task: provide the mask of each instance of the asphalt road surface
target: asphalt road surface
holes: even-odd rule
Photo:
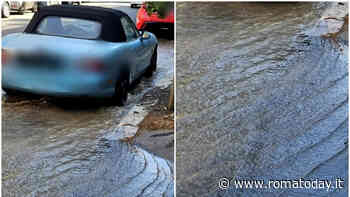
[[[130,93],[127,106],[123,107],[106,106],[98,104],[90,106],[72,101],[54,103],[48,98],[21,96],[16,97],[8,96],[3,96],[2,114],[2,196],[80,196],[84,197],[91,196],[111,196],[115,197],[134,196],[173,196],[173,164],[169,161],[159,157],[136,146],[131,146],[126,143],[105,139],[104,136],[110,132],[128,112],[133,106],[139,104],[143,95],[154,88],[167,87],[173,78],[173,48],[174,42],[166,39],[159,39],[158,60],[158,70],[151,79],[143,79]],[[23,31],[33,14],[26,13],[22,15],[13,15],[8,19],[2,20],[2,32],[3,36],[10,33]],[[87,5],[95,5],[120,9],[126,12],[135,20],[137,9],[131,9],[128,4],[92,4]]]
[[[327,24],[319,18],[323,16],[345,16],[348,6],[335,3],[214,3],[197,3],[178,2],[177,6],[176,69],[176,130],[176,191],[178,197],[199,196],[267,196],[339,196],[344,197],[348,195],[348,59],[347,32],[338,38],[341,48],[337,48],[330,40],[321,39],[320,35],[329,31]],[[245,180],[284,180],[293,181],[301,178],[308,180],[332,180],[335,187],[335,178],[343,179],[345,188],[317,189],[276,189],[272,188],[252,189],[243,189],[235,188],[234,179]],[[219,180],[225,177],[232,181],[229,188],[219,188]]]

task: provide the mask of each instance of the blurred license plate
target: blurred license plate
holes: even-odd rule
[[[55,58],[50,56],[44,55],[36,55],[30,54],[32,55],[26,54],[18,54],[16,58],[17,62],[21,65],[25,66],[38,67],[57,68],[59,61]]]

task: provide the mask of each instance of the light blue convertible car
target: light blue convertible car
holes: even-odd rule
[[[20,91],[52,96],[69,97],[97,97],[110,98],[116,105],[124,105],[127,100],[129,86],[143,75],[151,77],[157,66],[157,38],[149,32],[137,31],[133,22],[125,13],[112,9],[88,6],[57,5],[45,7],[35,14],[23,33],[16,33],[5,36],[2,42],[2,88],[9,93],[16,91]]]

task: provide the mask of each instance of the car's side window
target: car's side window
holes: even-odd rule
[[[127,21],[129,21],[130,25],[134,31],[137,37],[139,36],[139,32],[136,27],[134,22],[129,18],[127,18]]]
[[[138,38],[138,34],[136,30],[135,29],[134,25],[125,17],[121,17],[121,23],[125,32],[125,34],[128,42],[129,41],[130,41]]]

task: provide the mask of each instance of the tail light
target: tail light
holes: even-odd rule
[[[85,60],[87,61],[82,61],[81,65],[80,65],[82,69],[87,71],[94,72],[99,72],[103,71],[105,66],[103,62],[99,60]]]
[[[2,49],[1,51],[2,55],[0,56],[2,56],[1,61],[2,65],[4,65],[8,63],[10,59],[11,61],[12,57],[12,53],[9,53],[11,52],[5,49]]]

